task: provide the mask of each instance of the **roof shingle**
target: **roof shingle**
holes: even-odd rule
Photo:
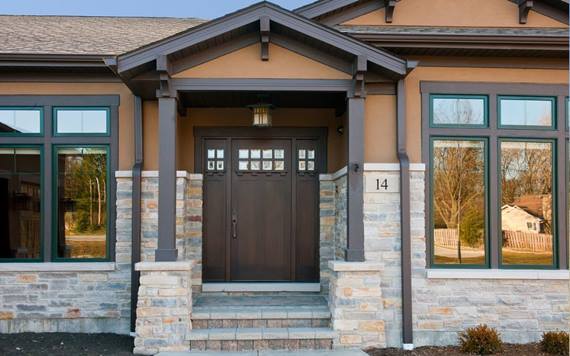
[[[118,55],[173,35],[205,22],[205,20],[191,18],[106,17],[56,16],[38,16],[0,15],[0,54],[43,54],[54,55],[58,54],[75,55]]]

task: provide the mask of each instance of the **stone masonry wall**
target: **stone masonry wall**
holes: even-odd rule
[[[478,279],[449,278],[443,279],[427,278],[425,207],[425,175],[423,171],[411,171],[411,205],[413,318],[415,346],[457,344],[457,332],[480,323],[486,323],[498,329],[506,342],[524,343],[538,340],[543,332],[549,330],[567,330],[570,317],[568,280]],[[364,203],[365,237],[365,261],[382,263],[383,267],[380,273],[387,346],[401,347],[401,271],[400,214],[399,193],[365,194]],[[382,171],[382,175],[398,177],[399,171]],[[365,176],[373,172],[366,171]]]
[[[178,171],[176,183],[176,244],[178,251],[178,260],[183,261],[193,260],[194,264],[192,276],[194,285],[201,285],[202,267],[202,176]],[[155,251],[157,247],[158,239],[158,171],[143,172],[142,187],[142,208],[141,213],[142,217],[141,224],[142,233],[141,240],[141,261],[149,262],[154,260]]]
[[[342,175],[335,177],[338,174],[332,175],[325,174],[320,176],[320,269],[321,291],[326,294],[328,292],[331,273],[329,265],[329,261],[336,260],[344,260],[344,254],[346,247],[346,175]]]
[[[130,330],[131,229],[131,204],[132,182],[126,179],[118,179],[117,182],[115,262],[103,263],[31,263],[3,265],[0,274],[0,333],[35,332],[62,332],[109,333],[128,334]]]

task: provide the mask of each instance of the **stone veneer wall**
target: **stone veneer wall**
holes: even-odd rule
[[[202,285],[202,186],[203,180],[201,174],[190,174],[179,170],[177,174],[176,187],[176,241],[179,261],[194,261],[192,275],[194,285]],[[158,171],[144,171],[142,181],[142,206],[141,213],[142,217],[141,224],[141,261],[146,262],[154,261],[154,257],[158,241]]]
[[[347,214],[346,209],[347,200],[346,189],[346,182],[347,182],[345,170],[343,169],[334,174],[324,174],[320,176],[320,269],[321,291],[326,294],[329,289],[329,283],[331,276],[331,270],[329,265],[329,261],[336,260],[344,260],[344,255],[346,247],[346,218]]]
[[[570,316],[568,280],[536,279],[491,279],[487,278],[469,279],[459,277],[451,278],[428,278],[426,251],[425,200],[425,172],[412,164],[411,181],[411,205],[413,320],[415,346],[457,344],[457,332],[483,322],[498,329],[506,342],[524,343],[538,340],[543,332],[549,330],[567,330]],[[400,193],[365,193],[364,202],[365,244],[365,257],[367,262],[380,262],[384,265],[380,273],[387,346],[401,347],[402,320],[401,315],[401,259],[400,226]],[[384,176],[399,177],[399,170],[386,165],[381,171]],[[365,176],[373,174],[374,170],[366,169]]]
[[[19,263],[3,264],[0,269],[0,333],[35,332],[60,332],[109,333],[128,334],[130,330],[130,299],[131,263],[131,207],[132,181],[118,178],[117,184],[115,262],[73,263]]]

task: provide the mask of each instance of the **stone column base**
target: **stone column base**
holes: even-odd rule
[[[188,335],[191,330],[191,317],[192,299],[191,276],[192,262],[140,262],[135,265],[135,269],[140,272],[140,284],[138,296],[135,345],[134,354],[153,355],[160,352],[171,351],[189,351]]]
[[[332,261],[328,263],[332,273],[330,282],[329,299],[329,305],[331,312],[333,329],[339,334],[334,343],[335,348],[386,347],[382,296],[380,282],[380,272],[383,266],[379,263],[359,262]]]

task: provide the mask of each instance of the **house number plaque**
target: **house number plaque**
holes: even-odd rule
[[[398,177],[389,176],[384,174],[378,173],[380,174],[370,174],[365,176],[365,191],[368,193],[395,193],[399,192],[400,185]]]

